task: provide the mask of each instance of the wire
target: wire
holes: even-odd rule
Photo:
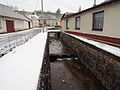
[[[58,1],[66,5],[73,6],[69,4],[65,2],[64,2],[61,0]]]
[[[35,8],[34,12],[36,10],[39,2],[39,0],[37,0]]]
[[[78,10],[65,6],[67,5],[64,5],[54,0],[52,0],[53,2],[62,6],[71,10],[73,10],[77,11]]]

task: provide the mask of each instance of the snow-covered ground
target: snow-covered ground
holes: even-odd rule
[[[16,32],[5,34],[0,34],[0,55],[7,53],[9,50],[15,47],[24,43],[31,38],[40,32],[40,28],[36,28],[27,30],[24,31]]]
[[[24,44],[15,48],[14,50],[0,58],[0,90],[37,90],[37,88],[38,80],[40,72],[42,65],[43,58],[44,54],[45,47],[47,39],[47,32],[43,33],[40,33],[33,38],[29,40]]]
[[[116,47],[106,44],[92,40],[82,37],[71,34],[65,33],[67,34],[81,40],[85,42],[95,46],[110,53],[119,57],[120,57],[120,48]]]
[[[62,30],[48,30],[48,32],[60,32]]]

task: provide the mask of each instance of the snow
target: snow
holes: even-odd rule
[[[31,29],[23,31],[16,32],[3,34],[0,34],[0,56],[3,54],[5,54],[10,50],[15,47],[24,43],[31,38],[40,32],[40,28],[33,28],[35,29]]]
[[[78,36],[71,34],[65,33],[67,34],[81,40],[85,42],[95,46],[110,53],[119,57],[120,57],[120,48],[106,44],[92,40],[90,40],[86,38]]]
[[[48,32],[60,32],[60,30],[48,30]]]
[[[0,58],[0,90],[37,90],[38,79],[39,77],[40,72],[42,65],[42,64],[44,53],[47,37],[47,32],[43,33],[40,33],[33,38],[28,41],[24,44],[15,48],[14,50],[4,56]]]

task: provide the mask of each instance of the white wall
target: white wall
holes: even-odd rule
[[[14,19],[14,23],[15,31],[27,29],[29,29],[28,21],[24,20]]]
[[[0,17],[1,23],[0,33],[2,33],[6,32],[6,22],[4,18],[2,17]]]
[[[27,29],[29,28],[28,23],[28,21],[24,20],[16,19],[10,18],[0,17],[1,22],[1,26],[2,26],[0,29],[0,33],[8,32],[7,31],[6,24],[6,20],[9,20],[14,21],[14,27],[15,31]]]
[[[70,31],[80,32],[82,33],[93,34],[97,35],[106,36],[118,38],[120,38],[120,2],[119,2],[109,5],[99,8],[94,9],[83,13],[79,15],[81,19],[80,22],[80,30],[76,30],[75,27],[75,17],[78,17],[76,16],[69,18],[69,23],[70,21],[69,27],[70,25],[69,30]],[[93,13],[101,11],[103,11],[104,9],[104,24],[103,31],[93,31],[92,29],[93,17]],[[63,30],[66,30],[66,20],[64,20],[63,23]]]
[[[34,27],[38,27],[39,25],[39,20],[36,18],[32,18],[32,26]]]

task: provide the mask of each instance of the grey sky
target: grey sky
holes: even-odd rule
[[[93,4],[94,0],[43,0],[44,2],[44,10],[46,11],[50,11],[54,12],[59,8],[61,9],[62,13],[69,12],[77,12],[79,8],[80,5],[82,10],[83,10],[88,8],[92,6],[93,6]],[[24,10],[22,9],[29,11],[40,10],[41,8],[41,0],[0,0],[0,3],[7,5],[14,5],[18,7],[19,9],[20,10]],[[101,3],[102,2],[106,0],[97,0],[97,4]],[[36,6],[37,1],[38,3]]]

